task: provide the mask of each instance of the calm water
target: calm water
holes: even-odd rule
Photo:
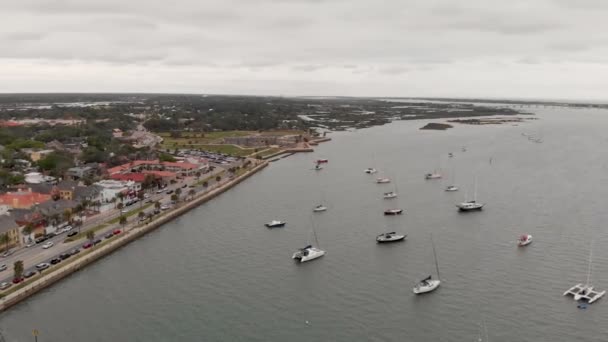
[[[426,122],[408,121],[354,132],[336,133],[332,142],[320,146],[316,153],[296,155],[274,164],[245,183],[1,315],[0,324],[8,341],[31,341],[31,328],[39,329],[42,341],[314,341],[475,341],[481,320],[485,320],[491,341],[604,341],[608,332],[608,297],[583,312],[561,294],[569,287],[585,280],[589,243],[594,238],[594,284],[608,290],[608,248],[606,199],[608,195],[608,112],[588,110],[538,109],[539,119],[525,124],[481,127],[461,126],[445,132],[417,130]],[[323,198],[330,209],[314,216],[320,242],[327,256],[308,264],[295,264],[290,257],[294,250],[310,242],[311,208]],[[433,294],[416,297],[411,290],[418,279],[434,272],[430,232],[436,243],[443,285]],[[482,213],[459,214],[453,204],[462,200],[467,187],[472,194],[474,173],[478,180],[478,200],[488,202]],[[445,173],[454,169],[461,192],[445,193],[443,188],[451,177],[438,181],[425,181],[422,174],[441,166]],[[408,233],[407,242],[391,245],[376,245],[374,236],[389,229]],[[398,184],[399,199],[391,201],[381,200],[382,191],[394,190],[394,185],[374,185],[374,177],[388,175]],[[533,235],[536,241],[526,249],[518,249],[513,241],[524,231]],[[267,230],[262,224],[277,217],[289,221],[285,229]],[[384,217],[381,212],[392,205],[407,209],[401,217]],[[312,161],[322,157],[331,160],[322,172],[311,171]],[[521,136],[522,131],[543,136],[544,143],[536,144]],[[361,172],[370,165],[384,171],[372,176]],[[455,152],[455,158],[447,159],[447,152]]]

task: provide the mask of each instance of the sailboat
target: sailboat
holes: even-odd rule
[[[422,280],[412,289],[415,294],[421,294],[431,292],[437,289],[441,283],[440,278],[438,263],[433,238],[431,233],[431,241],[432,245],[435,264],[436,265],[437,279],[433,280],[431,275]]]
[[[386,199],[392,199],[398,197],[398,186],[396,181],[395,183],[395,189],[396,190],[383,193],[383,198]]]
[[[475,177],[474,195],[473,200],[467,200],[465,194],[465,201],[456,205],[459,209],[461,211],[472,211],[481,210],[485,204],[477,202],[477,181]]]
[[[592,252],[593,242],[591,242],[588,267],[587,279],[585,284],[578,284],[574,286],[565,292],[564,291],[564,296],[569,295],[573,296],[574,300],[579,301],[586,301],[590,304],[601,298],[607,291],[596,291],[591,283],[592,261]]]
[[[312,245],[308,245],[299,249],[293,254],[292,258],[299,261],[301,263],[312,260],[316,259],[325,255],[325,251],[319,248]],[[311,218],[311,225],[312,231],[316,245],[319,246],[319,244],[315,229]]]
[[[455,167],[453,167],[451,177],[451,185],[448,185],[445,189],[446,192],[454,192],[459,190],[459,188],[455,185]]]

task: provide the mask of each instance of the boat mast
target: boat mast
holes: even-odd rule
[[[473,199],[476,203],[477,199],[477,176],[475,176],[474,179],[474,197]]]
[[[433,236],[431,232],[431,239],[433,252],[436,268],[438,280],[440,280],[440,274],[438,264],[435,247],[433,239]]]
[[[313,235],[316,245],[314,246],[319,247],[320,247],[317,236],[315,228],[314,220],[313,219],[311,215],[311,226]]]
[[[591,241],[590,246],[589,262],[588,267],[588,271],[586,285],[589,286],[590,286],[590,282],[592,269],[592,261],[593,241]]]

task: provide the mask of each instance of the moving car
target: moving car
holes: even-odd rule
[[[7,257],[13,254],[14,252],[15,251],[8,249],[10,250],[8,250],[1,254],[1,257]]]
[[[74,249],[69,252],[71,256],[72,255],[75,255],[81,252],[80,251],[78,248],[76,248]]]
[[[3,271],[7,269],[7,265],[6,264],[2,264],[1,266],[0,264],[0,271]]]
[[[70,257],[72,255],[68,252],[64,253],[63,253],[59,255],[59,258],[62,260],[64,260]]]
[[[44,244],[42,246],[43,249],[48,249],[54,246],[54,243],[50,241],[48,242],[47,242]]]

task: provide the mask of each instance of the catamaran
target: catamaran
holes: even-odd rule
[[[292,258],[299,261],[301,263],[312,260],[316,259],[325,255],[325,251],[319,248],[312,245],[308,245],[303,248],[298,249],[293,255]],[[314,227],[314,223],[313,225],[311,221],[311,227],[315,242],[317,246],[319,246],[318,239]]]
[[[564,291],[564,296],[569,295],[573,296],[574,300],[579,301],[586,301],[590,304],[601,298],[601,297],[605,295],[606,291],[597,291],[591,284],[592,260],[592,242],[590,248],[589,261],[588,266],[587,279],[585,284],[578,284],[574,286],[565,292]]]
[[[461,211],[472,211],[481,210],[485,204],[477,202],[477,182],[475,178],[474,195],[473,200],[467,200],[466,197],[466,193],[465,196],[465,201],[456,205],[459,209]]]
[[[436,280],[432,279],[432,276],[430,275],[422,280],[412,289],[415,294],[421,294],[431,292],[437,289],[441,283],[440,278],[438,263],[433,239],[431,234],[431,240],[436,268],[437,276]]]

